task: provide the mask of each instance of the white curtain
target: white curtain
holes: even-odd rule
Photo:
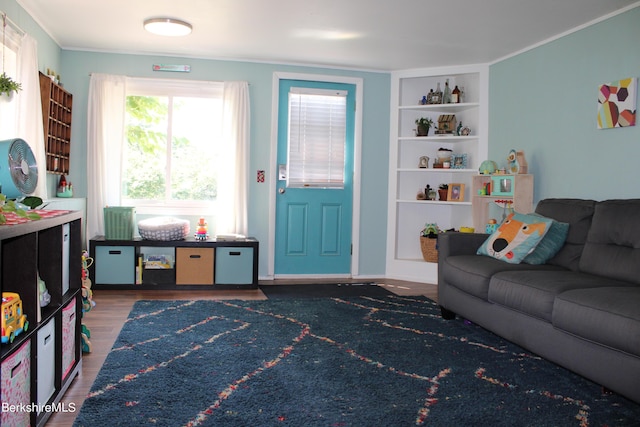
[[[249,87],[247,82],[225,82],[223,96],[223,146],[218,167],[218,188],[216,222],[216,234],[225,234],[234,233],[247,235],[247,211],[248,189],[249,136],[250,114]]]
[[[104,235],[103,207],[108,206],[120,206],[121,169],[122,159],[122,148],[124,137],[124,128],[126,89],[126,77],[93,73],[91,77],[88,97],[87,140],[87,173],[88,177],[87,220],[87,237],[92,238],[97,235]]]
[[[22,38],[18,56],[18,80],[22,86],[22,91],[16,96],[17,108],[18,136],[28,143],[36,159],[38,178],[37,186],[32,195],[45,199],[48,197],[47,193],[46,152],[45,154],[43,123],[40,90],[37,56],[37,41],[26,33]]]

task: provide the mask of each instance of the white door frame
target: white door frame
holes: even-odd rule
[[[276,195],[278,131],[279,92],[280,80],[300,80],[351,84],[356,86],[356,92],[355,97],[356,105],[354,129],[353,196],[352,205],[352,245],[351,272],[350,277],[356,277],[359,273],[359,240],[360,228],[359,223],[360,213],[362,122],[363,79],[343,76],[323,75],[283,72],[274,72],[272,83],[272,102],[271,149],[268,179],[269,179],[269,215],[268,250],[268,267],[267,276],[271,279],[275,278],[274,270],[275,260],[275,232],[276,210]],[[346,277],[343,275],[320,275],[314,274],[313,277]],[[286,278],[309,277],[306,275],[287,275]]]

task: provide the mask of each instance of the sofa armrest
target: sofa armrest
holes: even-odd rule
[[[449,256],[458,255],[475,255],[477,250],[489,236],[489,234],[479,233],[470,233],[448,232],[446,233],[438,234],[438,256],[440,260],[444,259]]]

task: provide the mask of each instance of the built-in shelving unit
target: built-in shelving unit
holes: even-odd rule
[[[437,263],[425,263],[420,250],[419,234],[425,223],[437,223],[441,229],[458,228],[462,226],[472,226],[472,177],[477,174],[480,163],[487,158],[487,130],[488,70],[485,65],[471,65],[467,66],[400,71],[392,73],[390,144],[387,256],[386,272],[388,277],[430,283],[437,283]],[[436,189],[440,184],[463,183],[465,187],[465,197],[459,201],[417,200],[417,193],[428,185]],[[421,99],[438,86],[443,89],[448,78],[450,88],[464,88],[463,102],[446,104],[421,104]],[[438,135],[434,133],[440,115],[455,115],[457,122],[470,129],[469,135]],[[457,155],[466,155],[467,165],[462,168],[432,168],[439,148],[447,148]],[[416,136],[416,119],[429,116],[434,122],[428,136]],[[428,168],[419,168],[421,156],[429,157]]]

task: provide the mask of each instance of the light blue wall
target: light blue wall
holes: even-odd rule
[[[380,204],[387,196],[390,77],[389,73],[377,73],[232,61],[223,61],[72,51],[63,50],[61,57],[61,77],[66,89],[74,95],[74,115],[72,127],[72,147],[69,180],[74,183],[74,196],[87,196],[86,177],[91,171],[86,170],[87,126],[87,101],[90,73],[95,72],[141,77],[181,78],[201,80],[242,80],[250,82],[251,112],[251,136],[249,182],[249,234],[258,238],[262,243],[259,273],[262,277],[267,274],[267,256],[269,197],[269,183],[259,184],[255,180],[257,170],[265,170],[267,182],[275,177],[274,168],[270,163],[270,146],[272,111],[272,80],[274,71],[359,77],[364,80],[363,108],[362,179],[360,247],[361,251],[359,270],[361,275],[384,276],[386,241],[386,209],[380,209]],[[152,71],[152,64],[186,64],[191,65],[192,73],[160,73]]]
[[[599,85],[629,77],[640,77],[640,7],[629,11],[493,65],[490,68],[490,82],[489,157],[503,164],[510,148],[524,149],[531,173],[535,174],[535,187],[534,202],[550,197],[571,197],[596,199],[640,197],[638,186],[640,179],[640,123],[634,127],[599,130],[596,127],[597,97]]]

